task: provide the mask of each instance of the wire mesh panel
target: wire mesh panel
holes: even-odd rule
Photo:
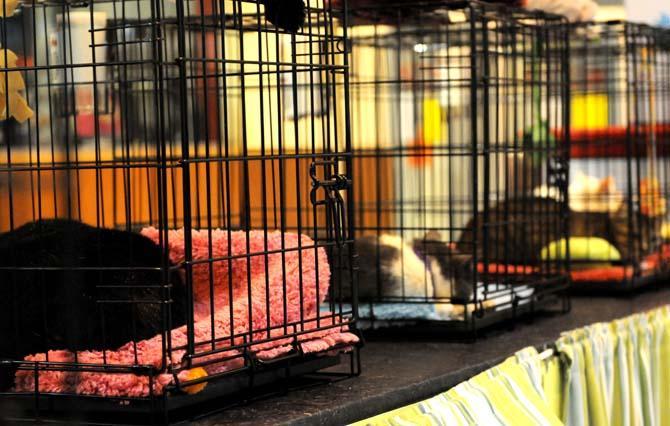
[[[661,230],[667,217],[666,195],[668,180],[665,149],[670,137],[670,112],[668,108],[667,70],[668,64],[667,36],[660,30],[645,26],[621,22],[575,24],[571,44],[571,174],[569,192],[571,216],[571,236],[588,237],[579,256],[572,258],[576,288],[598,290],[604,292],[628,290],[653,281],[667,271],[670,252],[662,238]]]
[[[216,397],[336,364],[342,352],[351,354],[351,375],[358,370],[358,342],[349,245],[352,241],[350,173],[346,30],[335,25],[333,7],[315,0],[288,12],[271,1],[191,1],[163,2],[112,0],[88,2],[3,1],[5,10],[0,22],[1,61],[0,204],[0,416],[5,422],[64,412],[149,414],[164,422],[166,414],[188,409]]]
[[[378,327],[410,321],[471,330],[559,301],[568,309],[562,293],[568,282],[565,259],[560,249],[567,236],[566,194],[567,162],[566,135],[553,135],[550,130],[567,121],[567,31],[562,19],[499,6],[458,2],[430,2],[354,10],[351,19],[352,59],[351,79],[354,171],[358,178],[354,192],[359,275],[360,316]],[[548,194],[548,187],[559,188]]]

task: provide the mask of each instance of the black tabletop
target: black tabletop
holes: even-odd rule
[[[670,289],[656,289],[629,297],[607,298],[580,297],[572,299],[572,310],[568,314],[536,317],[533,321],[523,321],[510,328],[493,330],[473,343],[457,343],[440,341],[439,337],[397,338],[393,341],[369,341],[362,350],[362,374],[358,377],[327,383],[305,380],[291,384],[302,387],[284,394],[253,401],[194,421],[197,425],[247,424],[251,425],[302,424],[343,424],[361,419],[427,398],[447,389],[502,360],[516,351],[530,345],[537,346],[553,341],[564,331],[597,322],[615,319],[670,303]]]

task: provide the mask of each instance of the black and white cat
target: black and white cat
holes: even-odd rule
[[[361,300],[392,298],[429,298],[446,299],[451,302],[464,302],[471,299],[474,286],[473,280],[474,266],[470,255],[462,254],[441,239],[440,234],[432,230],[423,237],[408,241],[398,235],[384,234],[377,236],[364,236],[356,239],[356,249],[358,256],[359,276],[359,296]]]

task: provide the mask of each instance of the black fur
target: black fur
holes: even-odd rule
[[[306,15],[305,5],[303,0],[260,0],[265,7],[265,16],[268,21],[277,27],[294,33],[304,26]]]
[[[358,264],[358,282],[359,286],[358,290],[359,298],[364,301],[368,301],[381,298],[385,296],[397,296],[402,294],[402,282],[390,273],[393,264],[401,261],[401,253],[396,247],[392,247],[379,243],[377,236],[364,236],[356,239],[356,248]]]
[[[55,219],[29,223],[13,231],[0,235],[0,342],[0,359],[22,360],[26,355],[44,352],[51,349],[90,350],[114,349],[130,341],[142,340],[185,323],[185,289],[177,272],[170,274],[172,304],[170,325],[165,321],[161,312],[162,288],[154,288],[163,282],[163,273],[159,270],[130,270],[135,267],[161,268],[163,255],[160,247],[140,234],[116,230],[95,228],[75,221]],[[7,368],[0,372],[0,391],[12,385],[14,372]],[[115,299],[119,303],[98,303]],[[72,270],[72,268],[92,268],[87,270]],[[127,268],[113,271],[104,268]],[[42,271],[35,268],[51,268]]]
[[[490,206],[487,219],[482,211],[478,213],[477,236],[475,243],[474,231],[475,223],[473,218],[468,222],[457,243],[458,249],[465,252],[473,252],[473,247],[477,249],[478,261],[486,259],[490,262],[525,265],[539,264],[541,249],[551,242],[564,237],[558,224],[558,214],[562,211],[559,202],[551,198],[527,197],[498,203]],[[484,233],[484,221],[491,225],[486,227],[487,234]]]
[[[452,282],[451,288],[449,290],[450,295],[441,297],[449,297],[453,303],[465,303],[473,298],[475,284],[474,281],[474,266],[473,257],[469,254],[459,252],[456,248],[450,246],[442,240],[438,232],[430,232],[422,239],[415,239],[413,243],[413,249],[419,256],[425,259],[433,258],[437,261],[442,277],[449,277]],[[439,278],[434,276],[433,279],[435,283]],[[434,289],[439,292],[438,286]],[[436,297],[442,296],[436,293]]]

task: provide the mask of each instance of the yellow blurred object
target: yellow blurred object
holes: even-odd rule
[[[16,9],[19,5],[20,4],[20,0],[4,0],[3,3],[4,3],[4,7],[0,7],[0,18],[10,17],[14,14]]]
[[[556,259],[560,260],[565,259],[568,252],[567,247],[569,242],[569,250],[570,260],[591,261],[595,261],[605,263],[609,266],[612,266],[607,262],[615,262],[621,260],[621,254],[615,247],[606,240],[602,238],[592,237],[570,237],[568,240],[562,239],[552,242],[541,250],[540,259],[545,260]]]
[[[670,240],[670,223],[666,222],[665,222],[661,224],[660,234],[662,239],[665,240]]]
[[[18,59],[15,53],[8,49],[4,49],[0,51],[0,68],[4,68],[5,71],[0,72],[0,121],[9,117],[14,117],[18,122],[22,123],[33,117],[33,112],[20,92],[25,90],[25,84],[20,71],[7,71],[7,69],[16,68]]]
[[[664,215],[666,212],[666,201],[661,193],[659,181],[655,177],[651,178],[647,177],[640,180],[640,209],[643,214],[650,217],[654,217]]]
[[[423,100],[423,141],[425,146],[432,146],[438,143],[441,139],[442,128],[441,111],[441,107],[438,99],[433,99],[429,98]]]
[[[571,107],[571,111],[572,129],[583,130],[603,129],[608,127],[609,123],[608,115],[609,111],[608,104],[608,96],[605,94],[576,94],[572,96]]]
[[[201,367],[196,367],[188,371],[183,380],[188,380],[186,381],[194,380],[208,376],[207,372]],[[205,389],[207,385],[206,381],[196,384],[184,386],[183,389],[187,394],[193,395],[198,393]]]

